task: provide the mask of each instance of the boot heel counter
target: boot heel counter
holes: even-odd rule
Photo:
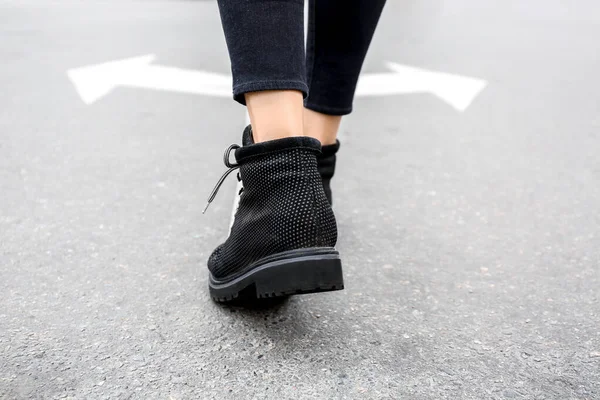
[[[315,216],[316,232],[316,247],[335,247],[337,240],[337,223],[331,206],[326,196],[320,178],[312,184],[314,202],[313,203],[313,211]]]

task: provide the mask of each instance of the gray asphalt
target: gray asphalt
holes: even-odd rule
[[[365,72],[382,72],[387,61],[486,79],[490,84],[463,114],[428,94],[358,99],[341,132],[342,150],[333,187],[347,287],[343,292],[304,296],[256,310],[218,306],[209,300],[205,262],[212,249],[225,237],[236,179],[227,183],[205,216],[201,212],[208,194],[223,171],[222,150],[240,139],[245,110],[228,99],[120,87],[93,105],[84,105],[65,74],[69,68],[152,53],[162,65],[227,73],[230,68],[214,1],[72,1],[14,0],[0,3],[0,398],[5,399],[528,399],[600,399],[600,111],[599,3],[593,0],[475,2],[466,0],[389,2],[365,66]]]

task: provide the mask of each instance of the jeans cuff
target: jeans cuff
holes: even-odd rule
[[[323,114],[330,115],[341,116],[350,114],[352,111],[352,106],[346,107],[333,107],[327,106],[313,102],[309,101],[305,101],[304,106],[309,109]]]
[[[307,84],[301,81],[284,80],[278,81],[268,80],[270,81],[263,81],[251,82],[237,85],[233,87],[233,99],[243,105],[246,105],[244,93],[271,90],[297,90],[303,93],[303,98],[306,98],[308,94],[308,88]]]

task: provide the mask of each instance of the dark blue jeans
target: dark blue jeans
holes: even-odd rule
[[[306,107],[321,113],[333,115],[345,115],[351,112],[355,90],[362,65],[386,0],[309,0],[309,15],[307,52],[304,47],[304,0],[217,0],[230,57],[233,77],[233,94],[236,101],[245,104],[244,93],[267,90],[297,90],[303,92]]]

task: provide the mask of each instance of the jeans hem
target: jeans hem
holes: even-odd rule
[[[296,90],[301,91],[305,99],[308,95],[308,88],[307,84],[301,81],[285,80],[278,81],[276,80],[271,80],[267,81],[259,81],[246,83],[234,86],[233,89],[233,96],[234,100],[243,105],[246,105],[245,97],[245,93],[272,90]]]
[[[353,110],[352,106],[348,107],[331,107],[322,105],[309,101],[305,101],[304,106],[309,109],[323,114],[330,115],[341,116],[350,114]]]

